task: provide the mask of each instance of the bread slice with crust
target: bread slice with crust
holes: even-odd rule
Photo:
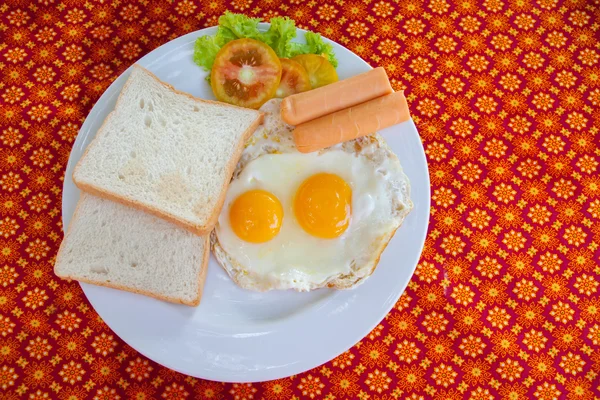
[[[82,193],[70,225],[58,252],[54,269],[55,273],[59,277],[133,292],[172,302],[195,306],[199,304],[206,275],[209,255],[208,236],[200,236],[169,222],[134,208],[88,194]]]
[[[262,120],[262,114],[258,111],[200,99],[176,90],[142,67],[134,65],[129,78],[123,88],[114,111],[109,114],[96,136],[76,166],[73,176],[74,183],[82,190],[132,206],[166,219],[199,234],[208,234],[216,223],[232,173],[245,143]]]

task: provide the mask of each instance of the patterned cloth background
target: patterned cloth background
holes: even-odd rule
[[[600,5],[592,0],[386,0],[286,1],[276,0],[136,1],[4,0],[0,8],[0,399],[193,399],[421,399],[591,399],[600,397],[600,182],[599,173],[600,151]],[[426,245],[414,278],[394,309],[369,336],[343,355],[307,373],[272,382],[252,384],[225,384],[195,379],[170,371],[136,353],[113,334],[89,305],[77,284],[60,281],[52,273],[54,257],[62,237],[61,186],[70,150],[82,121],[103,91],[125,69],[145,53],[182,34],[215,24],[225,9],[266,18],[284,14],[349,48],[374,66],[385,66],[397,90],[404,87],[428,156],[432,185],[431,221]]]

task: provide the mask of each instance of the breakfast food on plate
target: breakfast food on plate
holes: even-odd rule
[[[312,88],[315,89],[338,81],[338,76],[335,69],[325,56],[314,54],[303,54],[294,57],[291,59],[301,65],[307,72]]]
[[[303,154],[297,150],[292,138],[292,128],[281,120],[281,100],[275,99],[265,103],[261,109],[265,114],[265,121],[248,143],[236,168],[217,224],[211,235],[211,243],[216,259],[238,285],[251,290],[292,289],[304,291],[325,287],[342,289],[356,286],[373,272],[385,247],[412,207],[409,182],[397,158],[381,137],[377,134],[348,141],[311,154]]]
[[[410,197],[410,184],[396,156],[376,131],[410,118],[403,92],[394,93],[383,67],[339,82],[333,48],[316,33],[306,32],[305,43],[291,42],[297,33],[293,20],[275,16],[268,31],[258,31],[258,19],[227,13],[220,18],[217,35],[200,37],[195,44],[194,61],[210,72],[210,83],[216,98],[229,104],[198,99],[174,89],[143,68],[135,65],[112,111],[74,169],[73,180],[83,192],[56,259],[55,272],[59,277],[130,291],[177,303],[199,305],[207,269],[209,244],[221,266],[239,286],[253,290],[291,289],[306,291],[325,287],[343,289],[355,287],[373,273],[386,246],[413,207]]]
[[[178,224],[199,234],[209,233],[216,221],[234,168],[246,140],[261,122],[263,116],[257,111],[199,99],[178,91],[160,80],[142,67],[134,66],[117,102],[116,108],[107,118],[75,168],[73,179],[79,188],[93,194],[136,207]]]
[[[283,98],[293,94],[304,92],[311,89],[311,85],[309,76],[305,68],[296,61],[282,57],[280,60],[282,67],[282,74],[279,86],[276,92],[276,97]]]
[[[326,86],[300,94],[293,95],[284,99],[281,106],[282,119],[286,124],[297,125],[337,111],[392,93],[393,91],[386,73],[382,67],[377,67],[366,72]]]
[[[303,153],[308,153],[363,136],[374,133],[380,130],[410,119],[408,107],[403,92],[395,92],[358,105],[335,112],[301,124],[295,127],[293,134],[294,142],[298,150]]]
[[[199,305],[206,273],[209,253],[208,236],[199,236],[164,220],[139,210],[85,193],[82,193],[74,215],[56,258],[55,273],[60,277],[124,290],[146,295],[167,301],[189,305]]]
[[[219,23],[216,35],[199,37],[195,42],[193,58],[195,63],[207,71],[211,71],[210,78],[212,89],[217,99],[232,104],[253,108],[258,108],[266,101],[274,97],[282,97],[325,85],[338,80],[336,71],[337,61],[331,44],[325,42],[319,34],[309,31],[304,34],[305,43],[292,42],[297,33],[294,21],[286,17],[273,17],[270,21],[270,27],[265,31],[258,30],[260,19],[227,12],[219,18]]]
[[[282,73],[282,65],[274,51],[266,44],[257,40],[246,38],[232,41],[221,48],[215,58],[211,74],[211,86],[215,95],[218,100],[243,107],[258,108],[265,102],[274,97],[279,86]]]

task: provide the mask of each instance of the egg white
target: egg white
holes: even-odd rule
[[[409,185],[398,160],[379,137],[362,138],[318,152],[306,154],[299,153],[291,141],[290,127],[281,122],[279,115],[279,101],[273,100],[263,106],[266,112],[264,127],[258,130],[243,154],[228,190],[223,208],[212,236],[213,247],[217,259],[234,280],[243,287],[256,290],[293,289],[304,291],[326,286],[336,286],[335,281],[350,276],[367,277],[375,267],[379,255],[412,206],[408,196]],[[331,173],[340,176],[352,188],[352,214],[348,228],[339,238],[325,239],[312,236],[299,225],[295,217],[293,206],[295,193],[306,178],[319,173]],[[229,219],[230,206],[239,195],[254,189],[266,190],[278,198],[284,211],[280,232],[270,241],[257,244],[243,241],[233,232]]]

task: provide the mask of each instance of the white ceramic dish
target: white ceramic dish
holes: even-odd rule
[[[80,284],[91,304],[113,331],[133,348],[149,358],[174,370],[197,377],[218,381],[237,382],[262,381],[280,378],[305,371],[328,361],[350,348],[372,330],[391,309],[409,282],[420,256],[427,230],[430,202],[429,177],[424,151],[415,125],[410,121],[381,132],[398,156],[412,186],[411,196],[415,207],[386,249],[374,274],[356,289],[347,291],[319,290],[307,293],[298,293],[294,291],[257,293],[237,288],[212,257],[201,304],[196,308],[172,304],[127,292],[85,284]],[[192,62],[193,45],[197,37],[215,33],[217,28],[213,27],[182,36],[154,50],[137,62],[177,89],[205,99],[215,99],[204,78],[206,74]],[[67,168],[63,191],[63,224],[68,226],[80,193],[72,181],[73,168],[105,118],[114,107],[118,95],[129,74],[127,69],[102,95],[86,119],[74,144]],[[369,66],[357,56],[340,45],[332,42],[339,60],[338,75],[343,79],[368,70]],[[304,33],[299,29],[298,40],[303,40]]]

